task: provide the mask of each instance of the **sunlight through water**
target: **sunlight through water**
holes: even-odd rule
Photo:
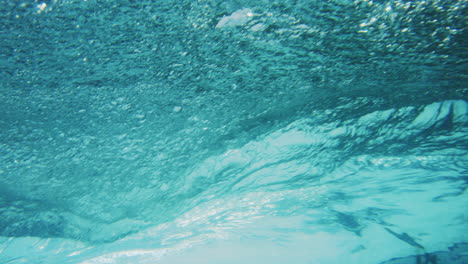
[[[1,3],[0,102],[0,263],[16,264],[191,263],[216,264],[253,263],[337,264],[468,263],[467,167],[468,161],[468,91],[466,79],[466,1],[456,0],[362,0],[296,1],[192,0],[115,0],[14,0]]]

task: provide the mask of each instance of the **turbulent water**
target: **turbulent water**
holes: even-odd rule
[[[295,263],[299,264],[328,263],[468,263],[468,194],[468,115],[466,2],[462,0],[326,0],[253,1],[185,0],[136,1],[74,0],[34,1],[2,0],[0,10],[0,263],[94,264],[99,263]]]

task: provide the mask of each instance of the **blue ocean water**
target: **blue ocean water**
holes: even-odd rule
[[[18,1],[0,2],[0,263],[94,264],[101,263],[216,263],[379,264],[420,263],[468,263],[467,173],[468,155],[468,113],[466,71],[467,46],[466,21],[467,2],[459,0],[352,0],[187,1],[78,0]]]

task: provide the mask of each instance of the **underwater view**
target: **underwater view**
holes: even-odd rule
[[[468,264],[468,35],[466,31],[468,1],[457,0],[95,0],[0,0],[0,264],[395,264]]]

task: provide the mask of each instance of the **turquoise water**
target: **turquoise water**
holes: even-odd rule
[[[467,173],[468,155],[468,112],[466,76],[466,1],[338,1],[213,1],[132,1],[76,0],[30,1],[1,1],[0,14],[0,263],[94,264],[99,263],[240,263],[355,264],[436,263],[468,263]]]

